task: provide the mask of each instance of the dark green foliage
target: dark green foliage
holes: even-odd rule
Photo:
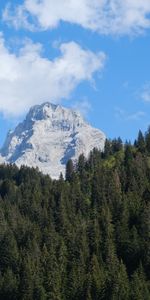
[[[145,135],[146,147],[147,152],[150,154],[150,125]]]
[[[70,182],[72,179],[74,171],[74,168],[72,160],[71,159],[67,162],[66,169],[66,180]]]
[[[138,134],[138,138],[136,142],[136,146],[138,149],[140,151],[144,153],[146,149],[146,146],[145,139],[141,131],[141,129]]]
[[[150,300],[150,294],[150,154],[150,128],[144,136],[140,131],[134,146],[129,143],[123,145],[121,139],[107,140],[103,154],[96,148],[92,150],[87,160],[82,154],[75,167],[70,159],[67,164],[65,181],[61,173],[59,180],[51,180],[49,176],[44,176],[37,170],[24,167],[20,169],[13,165],[8,166],[0,165],[0,299],[9,300]]]

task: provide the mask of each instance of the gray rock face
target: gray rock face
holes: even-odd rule
[[[1,150],[1,161],[8,163],[15,163],[19,166],[24,165],[38,167],[44,174],[48,174],[53,178],[58,178],[61,171],[64,175],[66,162],[71,158],[76,161],[82,152],[87,157],[90,151],[95,147],[102,150],[104,146],[105,138],[104,133],[99,130],[94,128],[87,123],[78,112],[65,108],[61,106],[52,104],[47,102],[43,104],[32,107],[27,115],[25,120],[17,126],[15,130],[8,133],[6,140]]]

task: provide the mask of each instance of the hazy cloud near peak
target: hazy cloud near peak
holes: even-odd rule
[[[82,49],[77,43],[72,42],[61,44],[59,48],[60,52],[60,56],[52,60],[49,59],[42,56],[42,44],[35,44],[31,41],[27,40],[24,46],[20,50],[18,54],[11,53],[6,46],[4,37],[0,34],[0,92],[0,111],[6,115],[11,115],[18,116],[25,112],[32,105],[43,102],[48,100],[56,103],[60,102],[62,98],[68,98],[73,90],[75,89],[78,84],[85,80],[91,80],[94,73],[103,69],[106,59],[106,55],[102,52],[96,54],[90,51]]]
[[[30,30],[44,30],[51,29],[58,26],[61,21],[77,24],[84,28],[99,32],[101,34],[123,35],[126,34],[132,35],[133,34],[138,34],[150,28],[150,0],[81,0],[44,0],[25,0],[19,5],[14,7],[9,3],[6,7],[3,13],[3,20],[14,25],[16,28],[23,27]]]
[[[130,113],[125,110],[118,107],[116,108],[115,109],[115,117],[120,120],[123,121],[138,121],[142,118],[145,117],[146,113],[143,111],[138,111],[131,113]]]
[[[150,83],[146,83],[148,84],[145,84],[141,92],[140,96],[144,102],[150,102]]]

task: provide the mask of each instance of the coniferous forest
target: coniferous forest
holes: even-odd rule
[[[106,140],[104,152],[93,149],[87,160],[82,154],[75,166],[72,161],[68,161],[66,168],[66,179],[61,174],[59,180],[53,180],[48,176],[43,175],[37,170],[23,166],[19,169],[14,165],[0,165],[0,299],[7,300],[128,300],[150,300],[150,294],[150,129],[144,135],[140,131],[133,145],[127,141],[124,145],[120,138],[112,140]]]

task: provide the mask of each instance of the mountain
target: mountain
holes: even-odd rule
[[[102,150],[104,146],[105,138],[104,133],[99,130],[94,128],[84,120],[80,114],[73,110],[65,108],[59,105],[55,105],[47,102],[41,105],[37,105],[31,108],[24,121],[17,126],[14,131],[10,131],[7,136],[6,140],[1,150],[1,161],[8,163],[16,163],[17,166],[25,165],[39,168],[44,174],[50,174],[52,178],[58,178],[61,171],[64,175],[66,162],[71,158],[75,161],[82,152],[87,157],[90,151],[95,147]]]

